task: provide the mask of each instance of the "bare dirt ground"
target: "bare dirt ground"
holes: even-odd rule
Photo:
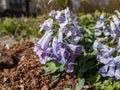
[[[23,40],[19,42],[14,41],[16,40],[11,39],[11,42],[9,37],[6,38],[2,38],[0,42],[1,42],[0,47],[0,90],[64,90],[62,89],[71,87],[71,82],[74,86],[75,87],[71,90],[75,90],[77,83],[73,77],[68,74],[64,72],[60,73],[60,75],[54,80],[52,80],[52,75],[48,75],[44,76],[41,68],[42,66],[39,61],[38,57],[36,55],[33,51],[34,46],[32,42],[27,40]],[[85,87],[84,90],[86,90],[90,87],[87,86],[87,89],[85,85]],[[8,42],[10,41],[10,43]]]
[[[51,80],[51,75],[47,75],[47,76],[42,75],[41,65],[38,58],[33,51],[33,47],[34,47],[32,42],[28,41],[23,41],[14,45],[8,49],[3,48],[3,46],[1,46],[0,53],[0,89],[5,90],[9,90],[13,89],[18,90],[63,90],[63,88],[71,87],[70,86],[70,82],[73,82],[76,86],[76,83],[74,79],[72,77],[65,73],[64,72],[60,74],[60,76],[55,80]]]

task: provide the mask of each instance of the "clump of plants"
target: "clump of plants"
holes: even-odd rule
[[[40,20],[33,18],[29,18],[23,17],[17,18],[13,17],[15,18],[3,17],[1,18],[0,19],[0,36],[3,36],[8,35],[13,37],[17,39],[18,40],[22,39],[23,38],[37,37],[38,36],[39,28],[40,27],[36,27],[38,22],[40,21]]]
[[[49,17],[41,24],[39,24],[41,33],[44,33],[42,37],[38,40],[36,41],[35,39],[34,44],[34,52],[38,55],[40,63],[42,64],[46,64],[43,69],[52,74],[56,72],[58,69],[58,71],[62,71],[64,70],[72,75],[74,74],[76,79],[78,82],[78,90],[80,90],[84,84],[84,83],[91,84],[93,85],[93,88],[98,89],[108,89],[106,90],[115,89],[119,89],[120,87],[118,86],[119,82],[117,81],[114,83],[115,80],[119,80],[120,78],[120,65],[119,61],[120,57],[119,55],[120,51],[120,34],[119,36],[120,28],[120,15],[119,11],[114,11],[118,14],[116,15],[111,15],[113,16],[107,19],[104,18],[104,13],[102,13],[96,24],[96,18],[100,15],[97,15],[99,12],[89,15],[85,15],[81,13],[77,14],[79,18],[74,18],[74,17],[73,13],[68,9],[70,8],[66,8],[66,9],[59,11],[52,10],[49,14]],[[87,77],[85,82],[85,80],[80,78],[84,78],[84,76]],[[112,77],[110,78],[101,78],[103,77]],[[96,62],[96,58],[98,61],[100,62]],[[100,69],[98,73],[98,71],[99,67]]]
[[[83,49],[82,45],[78,45],[77,43],[83,35],[82,34],[82,27],[78,25],[79,20],[80,20],[79,18],[75,18],[74,19],[73,14],[69,9],[69,8],[64,9],[66,10],[58,11],[52,10],[49,14],[50,18],[49,18],[43,22],[45,23],[39,25],[40,27],[40,32],[44,32],[45,33],[41,38],[40,40],[34,42],[35,47],[34,48],[34,52],[39,56],[41,64],[46,64],[47,59],[48,60],[52,60],[55,63],[59,63],[64,65],[65,69],[65,71],[69,73],[72,72],[73,72],[74,66],[75,63],[74,63],[77,56],[81,55]]]
[[[116,10],[117,15],[112,15],[109,19],[107,23],[105,22],[104,21],[104,15],[102,14],[98,20],[95,27],[95,32],[96,40],[94,42],[94,46],[93,44],[94,49],[96,49],[98,53],[97,54],[97,60],[101,62],[103,65],[101,69],[100,67],[99,73],[104,77],[112,77],[112,78],[117,80],[120,79],[120,55],[119,57],[120,51],[120,12]]]

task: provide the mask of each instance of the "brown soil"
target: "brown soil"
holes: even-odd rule
[[[24,41],[22,42],[21,42],[12,46],[11,48],[7,49],[4,48],[0,49],[0,90],[64,90],[62,89],[70,87],[70,83],[72,82],[74,86],[74,90],[77,84],[74,79],[69,75],[64,72],[62,73],[54,80],[51,79],[51,75],[44,76],[42,73],[41,65],[38,58],[33,51],[33,47],[34,47],[32,42],[28,41]]]
[[[53,75],[43,75],[42,66],[39,61],[39,59],[38,57],[33,51],[34,46],[32,42],[28,40],[23,40],[19,42],[17,42],[14,40],[12,38],[10,42],[7,41],[9,39],[2,39],[2,41],[0,41],[0,90],[64,90],[64,88],[70,88],[72,84],[72,90],[75,90],[76,85],[77,87],[77,83],[74,78],[75,77],[70,76],[70,75],[64,72],[60,73],[53,81],[52,76]],[[83,90],[87,90],[92,86],[88,85],[85,85],[83,88]],[[1,43],[4,41],[5,41],[7,42],[5,43]]]

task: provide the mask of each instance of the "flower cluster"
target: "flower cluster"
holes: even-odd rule
[[[50,18],[46,19],[43,24],[40,24],[40,31],[46,32],[45,33],[41,38],[39,41],[34,41],[34,46],[35,44],[34,51],[38,56],[39,56],[41,64],[45,64],[47,60],[51,60],[56,63],[64,64],[65,66],[65,71],[69,73],[72,72],[73,72],[74,66],[74,62],[76,58],[76,56],[81,55],[83,49],[81,45],[77,45],[77,43],[82,36],[83,36],[81,32],[82,32],[82,27],[78,25],[79,19],[80,18],[73,18],[73,14],[69,9],[69,8],[64,9],[66,10],[58,11],[52,10],[49,14]]]
[[[120,80],[120,55],[119,57],[120,53],[119,54],[120,50],[120,12],[116,10],[117,15],[112,15],[111,19],[109,21],[111,22],[106,25],[104,23],[104,15],[102,14],[98,20],[95,27],[95,35],[97,38],[94,42],[93,48],[97,50],[98,52],[97,56],[97,60],[98,60],[105,65],[99,70],[99,73],[104,77],[109,76],[107,77],[111,77],[118,80],[119,78]]]

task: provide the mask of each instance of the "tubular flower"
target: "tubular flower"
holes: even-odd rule
[[[50,18],[47,20],[42,24],[40,24],[41,29],[40,30],[40,31],[44,30],[49,31],[47,30],[52,30],[53,24],[53,20],[54,19]]]
[[[77,42],[75,41],[79,41],[82,36],[82,27],[78,25],[79,19],[80,18],[73,18],[73,14],[69,9],[69,8],[64,9],[66,10],[58,11],[52,10],[49,14],[50,18],[46,20],[45,20],[43,24],[40,24],[40,31],[45,30],[45,34],[42,36],[40,40],[36,41],[34,41],[34,51],[38,56],[40,58],[40,62],[41,64],[45,64],[47,60],[51,60],[56,63],[64,64],[66,73],[70,73],[73,72],[74,68],[74,62],[77,56],[80,56],[83,50],[83,47],[81,45],[77,45]]]
[[[102,30],[101,32],[100,28],[103,27],[104,23],[104,17],[103,13],[102,13],[96,24],[95,29],[95,34],[96,36],[100,36],[102,34]]]
[[[97,36],[99,36],[98,38],[101,39],[101,40],[96,40],[94,41],[93,48],[97,50],[98,54],[97,55],[97,60],[104,64],[104,65],[101,69],[100,67],[99,73],[104,77],[111,77],[118,80],[119,78],[120,80],[120,58],[119,54],[120,50],[120,12],[116,10],[115,13],[116,11],[117,15],[112,15],[112,20],[110,20],[110,22],[105,26],[103,26],[103,22],[101,21],[99,22],[97,20],[97,25],[95,26],[99,28],[100,26],[103,30],[100,31],[104,33],[103,37],[102,34],[100,37],[99,35],[101,34],[99,33],[96,34],[100,34],[98,35],[94,34]],[[104,38],[105,37],[105,39],[102,40],[103,39],[101,38]],[[100,23],[101,22],[101,25]]]
[[[103,32],[105,36],[110,36],[111,35],[110,30],[110,26],[109,25],[105,27],[104,26]]]
[[[53,32],[51,31],[47,31],[49,32],[46,32],[43,36],[38,42],[36,41],[34,41],[34,46],[35,44],[34,51],[40,58],[40,62],[43,64],[47,63],[46,62],[46,57],[47,59],[46,55],[47,55],[46,51],[49,46],[49,43],[51,39],[51,36]]]

